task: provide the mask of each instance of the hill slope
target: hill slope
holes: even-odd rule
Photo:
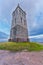
[[[43,45],[37,44],[38,43],[28,42],[7,42],[0,44],[0,49],[2,50],[6,50],[15,51],[13,52],[18,51],[26,50],[29,51],[42,51],[43,49]]]

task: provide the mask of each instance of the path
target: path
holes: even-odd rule
[[[0,50],[0,65],[43,65],[43,51],[39,52],[19,52],[15,53],[8,51]]]

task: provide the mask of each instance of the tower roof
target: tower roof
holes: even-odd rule
[[[19,2],[16,8],[13,12],[14,13],[17,9],[17,8],[21,9],[26,15],[26,12],[20,7]]]

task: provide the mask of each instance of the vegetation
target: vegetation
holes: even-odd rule
[[[6,42],[4,43],[0,43],[0,50],[8,50],[16,52],[17,51],[21,51],[25,50],[30,51],[42,51],[43,49],[43,45],[38,44],[34,42]]]

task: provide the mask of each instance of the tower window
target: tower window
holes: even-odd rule
[[[24,20],[24,25],[26,25],[26,20]]]
[[[22,22],[22,17],[21,19],[21,24]]]
[[[15,19],[15,25],[16,23],[16,17]]]
[[[21,12],[21,10],[19,9],[20,14]]]

